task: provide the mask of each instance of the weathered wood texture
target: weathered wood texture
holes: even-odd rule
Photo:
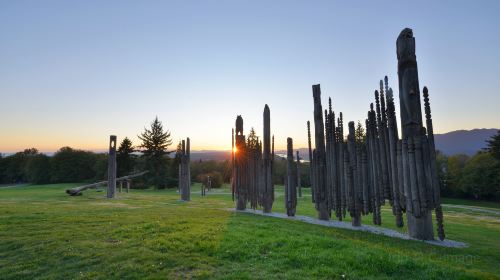
[[[263,208],[263,212],[268,213],[272,212],[272,207],[274,200],[274,185],[272,179],[273,166],[274,156],[274,140],[271,147],[271,137],[270,114],[270,110],[267,103],[264,108],[263,117],[263,144],[261,180],[261,185],[259,198],[259,203]]]
[[[297,203],[297,182],[296,165],[294,161],[293,154],[293,142],[292,138],[287,138],[287,171],[285,183],[285,204],[287,211],[287,216],[295,216],[296,209]]]
[[[408,155],[411,192],[407,195],[411,195],[411,205],[407,209],[408,229],[410,237],[426,240],[434,239],[431,212],[433,204],[429,199],[432,188],[425,179],[426,175],[432,178],[432,174],[425,174],[425,170],[423,158],[424,158],[422,146],[427,142],[427,136],[423,133],[422,114],[417,64],[415,50],[415,40],[411,29],[406,28],[400,34],[396,42],[397,48],[399,91],[402,134],[402,139],[407,141],[408,149]]]
[[[335,216],[341,221],[349,211],[354,226],[361,225],[361,215],[373,214],[373,224],[381,225],[381,207],[387,200],[391,206],[397,227],[404,227],[403,214],[407,213],[407,222],[410,236],[417,239],[429,240],[434,238],[431,211],[435,209],[439,239],[445,239],[436,163],[436,156],[432,121],[427,87],[423,89],[426,123],[426,127],[423,126],[417,66],[415,51],[415,39],[410,29],[404,29],[397,40],[398,72],[401,121],[401,140],[399,134],[393,92],[389,86],[387,75],[379,84],[379,90],[374,91],[375,103],[371,104],[365,122],[366,137],[357,139],[363,133],[355,129],[354,122],[349,122],[349,132],[346,142],[344,138],[342,113],[340,113],[335,128],[335,116],[330,98],[328,110],[322,111],[320,85],[313,85],[315,150],[312,149],[310,123],[307,123],[307,128],[310,159],[311,191],[320,219],[328,219],[335,211]]]
[[[248,202],[253,210],[260,206],[262,207],[265,213],[271,213],[274,200],[274,187],[272,178],[274,155],[274,136],[271,137],[270,118],[270,110],[267,103],[264,108],[263,117],[263,142],[258,139],[246,139],[243,133],[243,120],[241,116],[237,116],[236,123],[236,130],[233,130],[232,141],[233,145],[232,158],[232,174],[231,183],[233,195],[233,200],[236,199],[236,210],[245,210]]]
[[[302,197],[301,177],[301,165],[300,160],[299,151],[296,151],[296,163],[297,183],[298,197]]]
[[[180,161],[179,168],[179,188],[180,192],[181,200],[186,201],[190,200],[191,185],[190,166],[190,141],[189,136],[186,140],[182,140],[181,149]]]
[[[90,184],[88,184],[69,189],[66,190],[66,193],[72,196],[81,195],[83,191],[84,191],[88,189],[98,188],[96,187],[107,185],[108,181],[106,180],[107,181],[102,181]],[[131,184],[130,179],[138,177],[148,173],[148,171],[138,173],[129,175],[118,178],[116,178],[116,182],[120,182],[123,181],[127,182],[127,189],[129,189]]]
[[[109,146],[108,163],[108,167],[107,198],[114,198],[116,193],[116,172],[117,168],[116,167],[116,147],[117,137],[113,135],[110,136]]]
[[[325,142],[325,128],[323,120],[323,112],[321,102],[321,93],[320,84],[311,86],[313,90],[314,110],[315,140],[315,148],[313,152],[312,162],[313,168],[313,185],[315,204],[318,214],[318,218],[322,220],[330,220],[330,211],[328,208],[328,195],[326,159]]]

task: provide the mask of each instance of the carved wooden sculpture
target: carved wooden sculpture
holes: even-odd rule
[[[108,167],[107,198],[115,198],[116,188],[116,144],[117,138],[114,134],[110,136],[109,146],[108,163]]]
[[[425,174],[426,169],[424,165],[424,156],[423,145],[426,145],[427,139],[423,129],[417,64],[415,52],[415,40],[411,29],[406,28],[400,34],[396,42],[397,50],[400,106],[403,146],[403,151],[407,145],[410,192],[404,194],[410,197],[408,202],[412,203],[406,207],[407,213],[409,235],[414,238],[425,240],[434,239],[431,212],[434,206],[429,194],[432,193],[432,187],[426,180],[426,175],[432,178],[432,174]]]
[[[190,201],[190,189],[191,185],[190,172],[190,140],[188,137],[186,140],[182,140],[182,151],[180,156],[179,173],[179,187],[181,196],[181,200],[186,201]]]
[[[287,173],[285,183],[285,204],[287,211],[287,216],[295,216],[297,201],[297,180],[296,167],[293,156],[293,142],[292,138],[287,138]]]
[[[98,188],[99,187],[104,185],[108,186],[108,181],[106,180],[107,181],[102,181],[90,184],[88,184],[69,189],[65,189],[67,190],[65,192],[71,196],[75,196],[82,195],[82,192],[88,189]],[[127,192],[129,192],[131,183],[131,179],[134,178],[139,177],[149,172],[150,171],[146,171],[138,173],[129,175],[118,178],[116,178],[116,182],[120,182],[125,181],[127,186]]]
[[[358,161],[358,156],[360,156],[360,150],[355,140],[355,131],[354,122],[352,121],[348,123],[349,131],[347,147],[347,152],[345,158],[345,165],[347,182],[348,206],[349,212],[352,219],[352,226],[361,226],[361,213],[362,197],[360,192],[362,183],[361,182],[362,177],[360,168],[360,161]]]
[[[243,119],[239,115],[236,120],[236,136],[233,129],[232,178],[233,199],[237,199],[236,206],[237,210],[245,210],[248,201],[251,208],[256,209],[258,206],[262,206],[265,213],[270,213],[272,209],[272,205],[274,201],[274,186],[272,181],[272,177],[274,153],[274,135],[271,139],[270,126],[270,112],[269,107],[265,105],[263,116],[264,122],[264,141],[259,141],[258,137],[252,136],[245,140],[245,136],[243,133]]]
[[[298,196],[301,197],[302,197],[301,182],[301,173],[300,160],[299,151],[296,151],[296,157],[297,181]]]
[[[236,123],[235,145],[234,154],[234,164],[233,168],[234,174],[233,180],[234,188],[234,197],[236,200],[236,210],[245,210],[247,201],[247,191],[248,191],[246,171],[247,165],[245,155],[246,157],[246,148],[245,137],[243,134],[243,120],[241,116],[237,116]]]
[[[262,190],[260,194],[260,204],[262,205],[264,213],[269,213],[272,211],[272,207],[274,199],[274,187],[272,179],[272,170],[274,158],[274,136],[273,139],[272,151],[271,148],[271,140],[270,117],[270,109],[266,103],[264,110],[263,117],[264,124],[263,125],[263,143],[262,166]]]
[[[323,116],[321,101],[321,95],[320,84],[316,85],[313,85],[314,113],[315,135],[315,148],[313,152],[312,162],[313,166],[313,175],[314,181],[313,185],[316,207],[319,219],[324,220],[330,220],[330,212],[328,208],[328,202],[326,174],[326,163],[325,140]]]
[[[431,180],[433,205],[435,212],[437,222],[438,230],[437,228],[439,240],[444,240],[445,236],[443,221],[443,215],[440,197],[440,189],[437,171],[435,145],[433,131],[433,126],[432,122],[428,91],[427,87],[423,87],[423,92],[425,109],[427,132],[428,140],[429,158],[428,167]]]
[[[313,165],[313,160],[312,151],[311,138],[310,125],[310,121],[307,121],[307,125],[308,143],[308,149],[309,157],[310,165],[309,163],[310,182],[311,194],[312,202],[315,203],[315,194],[314,187],[315,183]]]
[[[399,161],[398,156],[401,152],[398,147],[398,140],[399,140],[397,124],[395,113],[395,108],[393,96],[391,88],[387,92],[387,113],[388,125],[389,155],[391,183],[393,203],[393,213],[396,217],[396,224],[399,228],[403,226],[402,211],[406,208],[403,206],[404,202],[404,189],[399,177],[398,164]],[[385,79],[387,85],[387,75]]]

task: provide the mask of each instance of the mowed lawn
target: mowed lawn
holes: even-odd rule
[[[322,227],[301,222],[227,211],[234,206],[228,189],[215,190],[206,197],[199,196],[199,185],[193,185],[192,202],[180,202],[176,190],[133,190],[129,193],[118,193],[117,199],[105,199],[105,192],[87,191],[80,197],[69,197],[63,190],[78,184],[60,184],[56,185],[9,187],[0,188],[0,279],[251,279],[383,279],[387,278],[406,279],[500,279],[500,214],[444,206],[447,238],[468,243],[469,248],[444,248],[416,241],[402,240],[361,232]],[[309,192],[305,190],[305,196],[299,200],[297,215],[316,216]],[[396,228],[390,208],[386,206],[383,210],[383,227]],[[284,212],[282,188],[277,189],[274,211]],[[487,204],[485,209],[498,209],[497,204]],[[371,216],[365,216],[362,223],[371,224]],[[448,200],[450,204],[467,202]]]

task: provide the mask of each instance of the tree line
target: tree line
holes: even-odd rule
[[[62,147],[52,157],[41,153],[37,149],[32,148],[4,157],[0,154],[0,184],[8,184],[27,183],[42,184],[51,183],[88,182],[106,180],[108,155],[104,153],[97,153],[66,147]],[[118,177],[145,170],[150,171],[139,180],[134,180],[134,186],[139,187],[153,186],[156,188],[177,187],[178,157],[172,159],[170,155],[173,151],[168,150],[172,143],[170,131],[164,129],[162,124],[156,117],[147,129],[146,127],[138,136],[141,143],[135,147],[130,139],[126,137],[122,140],[117,150],[117,173]]]
[[[440,180],[442,196],[447,197],[466,198],[490,200],[500,201],[500,130],[487,141],[488,147],[472,156],[461,154],[450,156],[446,156],[438,152],[437,158],[438,172]]]
[[[107,154],[74,149],[70,147],[63,147],[52,156],[48,156],[32,148],[4,157],[0,153],[0,184],[31,183],[37,184],[83,182],[93,182],[107,179]],[[170,131],[164,129],[161,122],[156,118],[138,137],[141,143],[136,146],[126,136],[121,142],[117,150],[117,173],[118,177],[146,170],[151,171],[138,180],[134,180],[134,187],[139,188],[153,186],[158,189],[177,187],[181,147],[180,142],[174,150],[168,150],[172,143]],[[438,151],[437,156],[438,171],[442,196],[451,197],[493,200],[500,201],[500,131],[487,141],[489,146],[473,156],[461,155],[446,156]],[[207,183],[208,177],[211,178],[212,187],[217,188],[230,182],[231,176],[231,163],[228,159],[224,161],[202,160],[191,162],[191,178],[193,182]],[[273,184],[282,185],[286,174],[286,158],[275,156],[273,170]],[[310,187],[309,162],[302,162],[300,172],[302,187]],[[356,136],[361,141],[364,136],[360,134]]]

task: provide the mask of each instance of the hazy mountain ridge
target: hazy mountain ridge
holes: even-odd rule
[[[436,149],[442,152],[446,155],[465,154],[469,155],[473,155],[482,149],[487,147],[487,143],[486,141],[496,134],[499,129],[484,129],[462,130],[452,131],[447,133],[441,134],[435,134]]]
[[[486,141],[496,134],[499,129],[491,129],[481,128],[483,129],[462,130],[458,130],[440,134],[435,134],[436,149],[442,152],[446,155],[465,154],[470,156],[474,154],[487,146],[487,142]],[[230,150],[221,151],[219,150],[193,150],[191,153],[191,161],[208,160],[214,160],[218,161],[229,160],[231,156]],[[308,149],[306,148],[300,148],[298,149],[301,159],[305,160],[309,160]],[[274,153],[282,155],[286,155],[286,150],[278,150]],[[2,153],[3,156],[7,156],[14,153]],[[55,153],[51,152],[46,154],[51,156]],[[169,156],[173,157],[176,153],[173,153]],[[95,151],[99,153],[103,153],[103,151]]]

